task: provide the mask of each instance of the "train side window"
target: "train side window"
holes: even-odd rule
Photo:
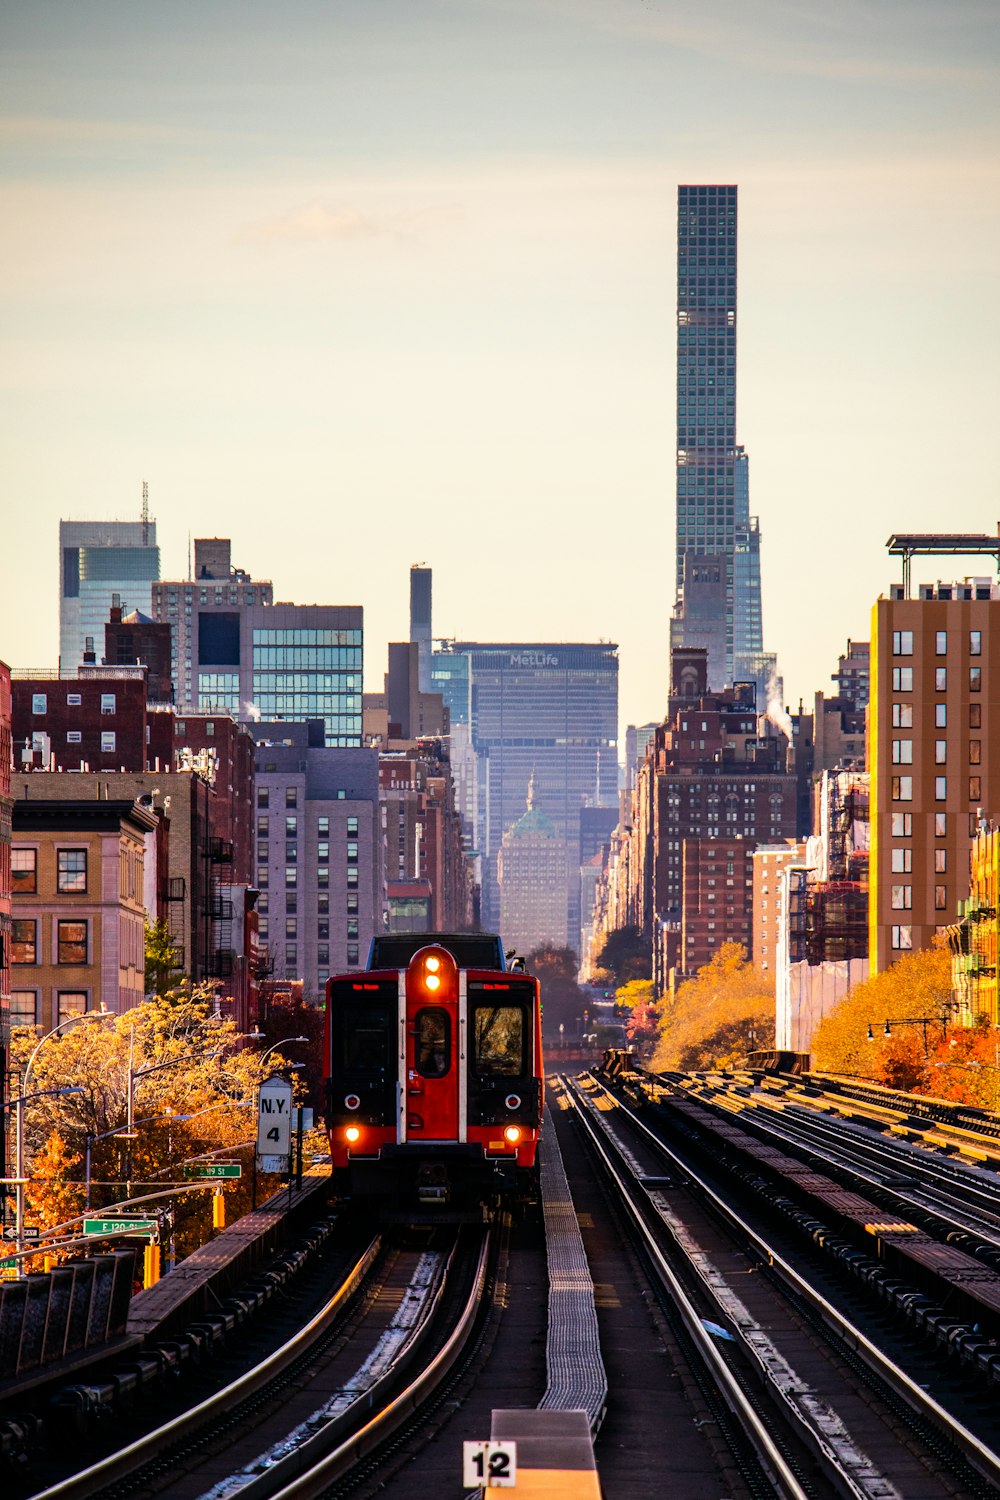
[[[479,1077],[522,1077],[526,1071],[525,1060],[525,1012],[522,1006],[479,1005],[473,1011],[473,1073]]]
[[[417,1071],[424,1077],[432,1078],[445,1076],[450,1068],[450,1019],[445,1009],[435,1007],[418,1010],[415,1019],[415,1059]]]
[[[386,1013],[381,1009],[361,1008],[345,1013],[343,1024],[344,1068],[349,1073],[381,1074],[386,1071],[388,1063],[389,1028]]]

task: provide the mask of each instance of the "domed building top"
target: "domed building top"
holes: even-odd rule
[[[532,836],[546,838],[556,838],[556,831],[554,825],[544,812],[536,805],[535,794],[535,776],[533,771],[529,780],[527,800],[527,810],[510,830],[509,837],[516,839]]]

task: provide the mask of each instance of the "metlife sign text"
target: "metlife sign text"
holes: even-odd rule
[[[511,652],[508,666],[515,667],[540,668],[559,667],[559,658],[555,655],[550,653],[537,651],[526,651],[522,652]]]

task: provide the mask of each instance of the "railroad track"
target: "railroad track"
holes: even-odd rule
[[[655,1274],[662,1299],[672,1306],[705,1377],[718,1382],[719,1401],[733,1413],[730,1433],[749,1492],[814,1497],[831,1493],[870,1497],[994,1496],[1000,1491],[1000,1465],[993,1414],[980,1412],[980,1428],[969,1424],[968,1413],[950,1409],[941,1391],[936,1398],[886,1348],[881,1331],[850,1318],[776,1240],[736,1210],[728,1198],[661,1142],[636,1114],[592,1079],[585,1087],[562,1080],[581,1127]]]
[[[266,1500],[310,1500],[347,1474],[428,1400],[460,1355],[478,1316],[494,1236],[481,1231],[460,1231],[423,1248],[399,1248],[374,1239],[321,1311],[279,1350],[254,1369],[179,1416],[99,1462],[41,1492],[35,1500],[126,1500],[130,1496],[170,1495],[170,1500]]]

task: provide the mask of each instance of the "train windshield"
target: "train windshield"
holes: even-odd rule
[[[342,1033],[344,1049],[344,1066],[350,1073],[359,1072],[375,1075],[384,1073],[388,1065],[389,1055],[389,1023],[387,1011],[382,1007],[359,1007],[346,1008],[342,1013]]]
[[[480,1077],[521,1077],[525,1072],[525,1013],[523,1007],[512,1005],[479,1005],[473,1009],[473,1072]]]
[[[415,1017],[416,1043],[416,1066],[419,1073],[426,1078],[442,1077],[449,1072],[450,1064],[450,1020],[447,1012],[441,1008],[433,1007],[420,1010]]]

